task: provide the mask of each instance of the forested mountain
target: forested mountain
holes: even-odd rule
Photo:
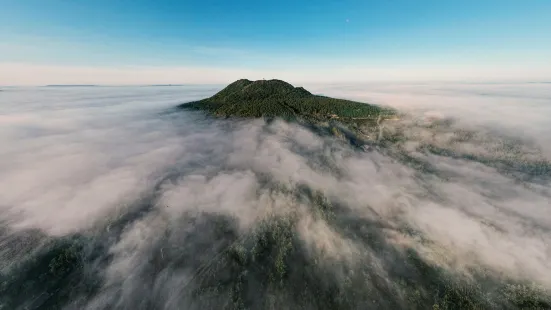
[[[232,116],[239,117],[279,117],[287,119],[297,118],[319,120],[317,121],[336,119],[343,122],[359,122],[365,120],[375,120],[380,116],[393,114],[392,110],[373,105],[353,101],[314,95],[302,87],[296,87],[286,82],[279,80],[264,80],[252,81],[245,79],[241,79],[232,83],[212,97],[195,102],[185,103],[179,106],[181,108],[197,110],[205,110],[216,116],[228,117]]]

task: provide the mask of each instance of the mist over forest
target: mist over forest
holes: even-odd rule
[[[551,309],[551,103],[550,84],[400,84],[380,83],[357,85],[304,85],[312,93],[394,107],[402,114],[399,120],[385,123],[381,131],[385,137],[396,137],[395,143],[375,143],[369,151],[358,150],[339,136],[321,133],[299,124],[285,121],[217,119],[200,112],[175,110],[178,104],[209,97],[222,88],[213,86],[131,87],[12,87],[0,92],[0,294],[0,309],[479,309]]]

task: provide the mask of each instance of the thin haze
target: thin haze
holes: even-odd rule
[[[214,94],[216,87],[7,88],[1,93],[0,150],[0,220],[4,226],[1,239],[2,273],[8,272],[48,239],[80,234],[98,244],[93,260],[84,267],[95,276],[101,289],[90,296],[75,296],[68,308],[81,309],[123,308],[194,309],[206,305],[188,292],[218,277],[224,278],[224,268],[207,262],[216,261],[231,234],[238,241],[246,237],[268,218],[296,218],[296,232],[308,262],[315,262],[328,275],[320,282],[345,287],[354,269],[369,273],[362,283],[374,291],[367,299],[385,309],[407,304],[406,293],[395,278],[408,273],[409,267],[401,262],[408,249],[414,249],[424,261],[454,275],[468,278],[481,268],[487,274],[535,284],[545,289],[551,289],[550,200],[551,121],[549,87],[544,84],[457,84],[433,85],[375,84],[309,88],[317,92],[351,98],[369,98],[376,102],[408,108],[401,121],[387,124],[386,132],[403,131],[408,140],[401,152],[431,168],[420,171],[393,155],[393,150],[377,149],[366,154],[333,137],[321,136],[305,128],[284,122],[244,121],[213,121],[194,113],[172,111],[174,105]],[[296,194],[304,187],[321,194],[336,207],[336,221],[323,220],[309,206],[308,199]],[[283,296],[274,302],[281,308],[314,307]],[[511,158],[528,168],[547,163],[542,169],[529,172],[507,166]],[[361,240],[379,235],[385,246],[369,247]],[[217,238],[221,220],[217,217],[231,218],[231,227]],[[209,305],[221,307],[226,292],[221,288]],[[19,306],[32,305],[41,299],[21,299]],[[433,119],[448,120],[437,127],[425,125]],[[25,234],[38,230],[42,237],[33,239]],[[18,238],[25,241],[18,247],[9,246]],[[249,296],[251,304],[267,296]],[[429,146],[449,153],[426,152]],[[11,305],[20,298],[12,293]]]

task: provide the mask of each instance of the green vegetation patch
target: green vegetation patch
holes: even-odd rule
[[[242,79],[231,84],[213,96],[199,101],[182,104],[179,108],[194,110],[203,110],[215,116],[222,117],[241,117],[245,118],[276,117],[287,119],[302,119],[320,121],[335,120],[345,123],[362,123],[375,120],[381,116],[389,116],[395,114],[393,110],[364,103],[315,95],[300,87],[296,87],[286,82],[279,80],[265,80],[253,81]]]

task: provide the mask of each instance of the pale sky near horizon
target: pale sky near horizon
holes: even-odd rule
[[[89,84],[111,85],[147,84],[226,83],[239,78],[260,79],[278,78],[294,82],[328,83],[386,81],[551,81],[551,1],[538,0],[516,1],[511,0],[451,1],[388,1],[323,0],[312,2],[287,0],[274,2],[252,1],[126,1],[0,0],[0,85]]]

